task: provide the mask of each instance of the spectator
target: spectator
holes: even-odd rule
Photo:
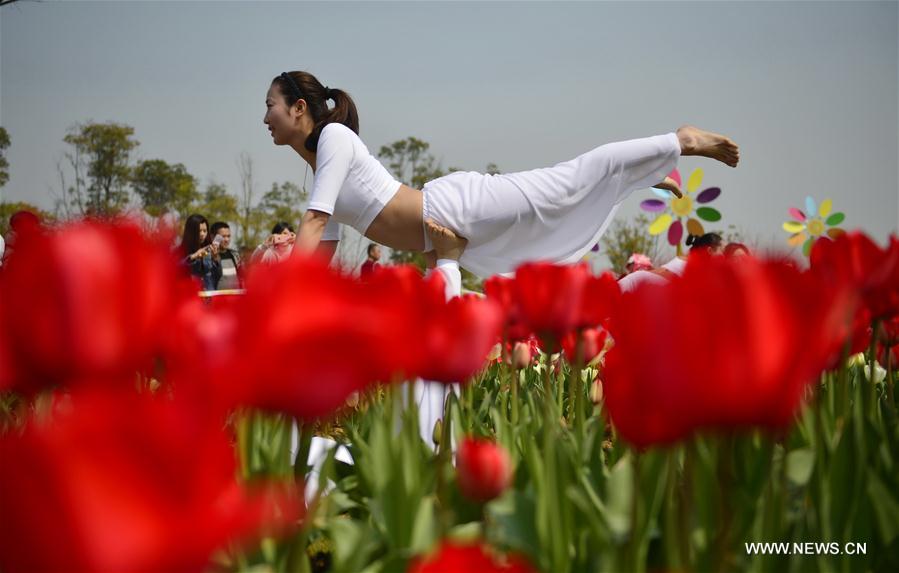
[[[208,221],[201,214],[191,214],[186,221],[181,242],[181,255],[185,264],[189,267],[191,274],[198,277],[201,281],[203,290],[215,290],[216,285],[220,278],[222,269],[218,255],[218,248],[220,241],[213,243],[208,230]]]
[[[687,235],[686,245],[690,247],[690,252],[705,250],[714,255],[722,254],[724,247],[724,242],[722,237],[716,233],[706,233],[700,236],[698,235]]]
[[[639,285],[646,282],[661,284],[666,283],[676,276],[682,275],[686,267],[687,262],[686,257],[677,256],[660,267],[649,270],[635,271],[619,279],[619,285],[623,293],[633,290]],[[701,236],[689,234],[686,243],[690,248],[690,252],[705,250],[714,255],[722,254],[723,247],[723,239],[718,233],[707,233]]]
[[[360,278],[364,279],[371,275],[376,268],[380,266],[379,262],[381,255],[380,245],[373,243],[369,243],[367,250],[367,260],[360,266]]]
[[[728,257],[743,256],[751,254],[748,248],[744,244],[736,242],[730,242],[724,249],[724,256]]]
[[[220,290],[237,289],[241,288],[242,278],[242,270],[240,264],[240,256],[237,250],[231,248],[231,231],[230,226],[225,222],[219,221],[214,223],[211,228],[211,232],[214,237],[221,237],[221,242],[218,248],[221,267],[221,277],[216,286],[216,290]]]
[[[628,259],[626,265],[626,275],[639,270],[650,270],[654,267],[649,257],[641,253],[632,253]]]
[[[296,236],[293,228],[286,222],[279,222],[273,228],[270,236],[254,252],[251,258],[252,262],[273,263],[278,262],[287,258],[291,254]]]
[[[40,219],[36,214],[26,210],[20,210],[10,216],[9,223],[9,230],[5,242],[5,247],[0,254],[0,262],[8,258],[14,251],[17,245],[28,238],[41,232],[42,226]]]

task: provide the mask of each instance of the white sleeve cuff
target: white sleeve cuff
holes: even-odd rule
[[[462,286],[461,275],[460,269],[457,261],[452,259],[438,259],[436,266],[436,270],[442,273],[445,280],[446,286],[446,296],[447,300],[460,295]]]

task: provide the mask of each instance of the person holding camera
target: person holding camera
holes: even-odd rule
[[[182,262],[189,267],[191,274],[199,278],[204,291],[215,290],[222,273],[222,269],[219,254],[219,248],[222,242],[221,236],[217,236],[214,240],[210,237],[208,220],[200,214],[192,214],[186,219],[180,247],[183,257]]]
[[[251,257],[252,262],[273,263],[279,262],[290,256],[295,242],[296,235],[292,226],[286,222],[278,222],[273,228],[270,235],[263,244],[256,249]]]

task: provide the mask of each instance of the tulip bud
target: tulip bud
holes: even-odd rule
[[[469,499],[480,502],[486,502],[499,496],[508,486],[512,476],[510,459],[506,451],[500,446],[490,441],[466,437],[461,444],[456,457],[457,473],[460,490]]]
[[[438,419],[435,424],[433,429],[432,436],[432,441],[435,446],[439,446],[441,441],[443,426],[442,419]]]
[[[516,342],[512,354],[512,366],[516,369],[522,369],[527,367],[531,360],[531,349],[529,344],[525,342]]]
[[[488,362],[496,361],[501,358],[502,350],[502,343],[497,343],[490,351],[486,358]]]
[[[601,379],[598,377],[594,381],[591,388],[591,396],[592,402],[596,405],[602,402],[603,398],[603,387]]]

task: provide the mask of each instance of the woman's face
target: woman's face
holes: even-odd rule
[[[199,228],[199,240],[200,244],[204,243],[206,239],[208,233],[207,224],[205,223],[200,223]]]
[[[294,121],[291,115],[291,110],[287,105],[279,86],[273,83],[269,89],[266,98],[266,106],[267,110],[264,119],[264,124],[267,125],[274,142],[277,145],[283,145],[287,143],[290,135],[293,131]]]

